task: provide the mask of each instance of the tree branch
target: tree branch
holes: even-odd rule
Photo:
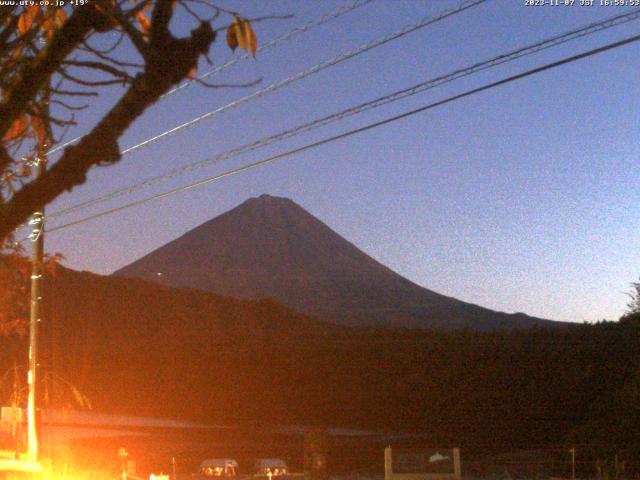
[[[59,105],[68,110],[73,111],[78,111],[85,110],[90,105],[86,104],[83,104],[78,106],[69,104],[58,99],[56,99],[49,102],[53,105]]]
[[[7,151],[7,149],[2,145],[0,145],[0,174],[2,174],[8,167],[14,163],[14,161]]]
[[[249,82],[241,83],[214,84],[205,81],[197,78],[193,80],[195,82],[207,88],[217,89],[218,88],[249,88],[257,85],[262,82],[262,77],[261,77]]]
[[[106,64],[102,62],[92,61],[84,61],[68,60],[63,63],[67,65],[80,68],[84,68],[96,70],[100,70],[113,76],[121,79],[124,81],[128,81],[133,78],[126,72],[118,69],[110,65]]]
[[[216,35],[209,24],[203,23],[185,39],[175,39],[166,28],[164,32],[158,32],[156,48],[149,50],[149,57],[144,71],[135,77],[131,86],[109,113],[76,145],[67,147],[58,162],[42,175],[17,192],[0,207],[0,238],[5,238],[22,223],[26,221],[33,211],[40,209],[65,191],[69,191],[85,182],[87,173],[93,165],[116,163],[120,158],[118,139],[137,118],[163,94],[184,78],[197,64],[199,57],[207,52]]]
[[[0,32],[0,56],[4,55],[4,53],[10,48],[9,39],[12,34],[16,31],[18,23],[19,17],[16,15],[11,18],[8,23],[3,28],[2,32]]]
[[[112,15],[119,25],[127,35],[139,53],[146,62],[149,52],[149,48],[142,34],[132,25],[127,17],[114,9]]]
[[[111,46],[103,50],[101,50],[89,44],[90,37],[83,42],[83,47],[80,47],[81,50],[86,50],[92,53],[97,54],[99,53],[103,55],[108,55],[114,52],[121,43],[125,36],[124,32],[120,31],[121,32],[116,32],[118,37]]]
[[[45,50],[38,55],[24,71],[17,81],[7,92],[0,104],[0,137],[3,137],[6,132],[34,98],[38,92],[60,66],[62,62],[84,39],[96,22],[96,11],[93,7],[76,9],[65,23],[54,35]]]
[[[70,96],[91,96],[95,97],[99,94],[96,92],[79,91],[63,90],[56,88],[52,88],[51,92],[57,95]]]
[[[67,72],[61,68],[57,73],[67,80],[82,86],[93,87],[106,86],[110,85],[119,84],[129,83],[132,79],[127,76],[124,78],[115,79],[98,81],[94,81],[84,80],[77,77]]]

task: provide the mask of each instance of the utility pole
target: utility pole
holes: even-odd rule
[[[29,236],[32,243],[31,262],[31,286],[29,336],[29,359],[28,382],[27,422],[28,428],[27,436],[28,442],[28,459],[32,462],[38,462],[38,407],[36,406],[38,373],[39,366],[38,361],[38,328],[41,321],[42,307],[42,285],[44,269],[43,263],[44,251],[44,208],[41,212],[34,212],[29,222],[32,230]],[[40,176],[44,174],[46,167],[46,160],[43,155],[39,155],[34,161],[36,169],[36,175]]]
[[[572,477],[571,475],[572,480],[575,480],[576,478],[575,465],[575,448],[571,448],[570,451],[571,455],[572,469]]]
[[[42,305],[44,265],[44,205],[41,210],[33,213],[29,222],[32,230],[29,236],[32,243],[31,264],[30,318],[29,327],[29,354],[27,420],[28,429],[27,436],[28,445],[27,450],[28,458],[31,462],[38,463],[38,456],[40,420],[40,410],[37,405],[39,398],[38,382],[39,378],[38,347],[38,332],[42,314]],[[53,135],[49,118],[49,112],[50,88],[48,86],[43,93],[41,109],[44,115],[41,119],[43,133],[35,135],[38,140],[37,154],[32,163],[35,168],[35,174],[36,178],[42,177],[46,172],[47,160],[47,151]]]

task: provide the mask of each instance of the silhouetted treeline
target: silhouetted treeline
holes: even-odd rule
[[[566,328],[484,333],[470,331],[428,332],[422,330],[341,327],[301,315],[273,301],[239,301],[189,289],[173,289],[137,280],[104,277],[62,269],[46,286],[47,317],[43,325],[42,361],[44,370],[67,381],[92,400],[94,410],[138,415],[195,419],[224,424],[259,425],[284,424],[345,426],[376,430],[426,433],[430,445],[454,445],[477,451],[498,451],[589,444],[608,448],[640,446],[640,323],[632,319]],[[54,407],[73,403],[74,395],[70,388],[52,383],[46,395]],[[3,371],[11,366],[11,349],[3,348],[0,352]]]

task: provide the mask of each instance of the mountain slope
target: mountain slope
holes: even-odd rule
[[[448,329],[468,327],[480,330],[526,328],[536,325],[550,325],[548,321],[521,314],[505,314],[447,297],[414,284],[367,255],[289,199],[263,195],[248,200],[239,206],[205,223],[116,272],[117,276],[138,277],[177,287],[191,287],[223,295],[249,299],[274,298],[304,313],[351,325],[378,325]]]

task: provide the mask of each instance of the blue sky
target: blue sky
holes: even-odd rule
[[[291,198],[370,255],[420,285],[460,299],[498,310],[580,322],[618,318],[624,311],[629,284],[640,276],[640,174],[638,169],[640,112],[640,49],[634,44],[491,90],[225,180],[50,234],[46,241],[48,250],[64,253],[69,267],[108,274],[253,196],[265,193]],[[597,20],[628,10],[622,7],[557,6],[528,7],[523,0],[493,0],[325,70],[125,157],[119,165],[92,171],[87,184],[60,198],[47,210],[54,211],[181,165],[191,163],[259,138]],[[124,148],[344,52],[461,2],[442,0],[424,1],[377,0],[223,72],[211,81],[243,82],[262,77],[262,84],[248,89],[208,89],[195,85],[160,102],[135,123],[120,142]],[[200,169],[148,189],[50,222],[51,226],[228,170],[446,97],[557,59],[638,33],[638,20],[501,66],[213,166]],[[273,14],[294,14],[293,19],[264,21],[255,25],[260,44],[350,2],[326,1],[248,1],[220,3],[251,17]],[[79,117],[80,124],[67,138],[83,133],[115,99],[107,93]],[[233,56],[221,37],[211,52],[215,65],[221,64]],[[188,28],[188,20],[181,17],[176,28]],[[203,64],[200,73],[212,68]]]

